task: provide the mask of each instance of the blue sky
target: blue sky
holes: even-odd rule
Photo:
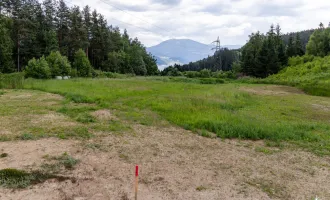
[[[207,44],[209,44],[219,36],[223,44],[244,44],[248,38],[248,35],[258,30],[265,33],[269,28],[270,24],[280,24],[284,33],[318,27],[318,23],[322,22],[327,26],[330,21],[330,0],[225,0],[97,0],[93,1],[89,0],[66,0],[72,5],[90,5],[92,9],[96,9],[106,17],[109,23],[127,29],[131,37],[137,37],[147,46],[155,45],[165,40],[173,38],[189,38]]]

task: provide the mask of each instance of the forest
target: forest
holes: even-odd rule
[[[88,6],[81,8],[77,6],[69,7],[64,0],[45,0],[41,3],[37,0],[2,0],[0,3],[0,73],[9,73],[14,72],[27,71],[26,75],[35,78],[45,78],[64,75],[79,76],[91,76],[95,73],[100,71],[140,75],[156,75],[158,71],[155,58],[147,52],[143,44],[137,38],[131,39],[125,29],[122,34],[119,28],[108,24],[104,16]]]
[[[161,73],[163,75],[183,75],[178,72],[200,71],[206,69],[213,72],[220,71],[226,71],[241,72],[249,76],[264,78],[271,74],[277,73],[281,69],[288,64],[288,58],[296,56],[301,56],[305,54],[307,44],[312,34],[314,33],[315,29],[306,30],[302,31],[283,34],[279,25],[275,26],[271,25],[269,32],[263,34],[259,32],[253,33],[249,36],[249,40],[246,45],[240,49],[234,50],[230,50],[226,48],[222,48],[214,53],[214,55],[199,61],[188,63],[190,64],[179,65],[177,64],[170,66]],[[266,64],[274,62],[270,60],[275,59],[275,65],[270,67],[274,69],[267,69]],[[324,29],[324,26],[321,22],[320,27]]]

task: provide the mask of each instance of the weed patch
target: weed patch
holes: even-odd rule
[[[42,183],[49,179],[57,179],[58,181],[62,181],[70,179],[71,178],[44,173],[37,171],[27,172],[22,170],[12,169],[2,169],[4,170],[0,170],[0,185],[1,187],[12,188],[25,188],[31,185]]]
[[[8,157],[8,153],[1,153],[0,156],[0,158],[3,158]]]

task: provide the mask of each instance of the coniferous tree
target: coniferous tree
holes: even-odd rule
[[[0,73],[9,73],[14,71],[14,63],[12,59],[12,52],[13,46],[14,46],[10,36],[10,29],[12,25],[12,21],[8,18],[0,15]]]
[[[286,53],[288,57],[292,57],[296,55],[295,47],[294,45],[294,41],[293,34],[291,34],[289,40],[287,48],[287,52]]]
[[[303,48],[300,37],[299,33],[296,34],[296,39],[294,44],[295,48],[295,51],[297,56],[301,56],[305,54],[304,48]]]
[[[60,0],[58,4],[56,15],[56,19],[57,19],[56,23],[58,39],[59,47],[60,51],[62,55],[66,55],[68,58],[69,50],[69,44],[70,40],[69,35],[70,17],[70,13],[69,9],[63,0]]]
[[[58,40],[56,32],[53,30],[51,30],[45,33],[46,44],[46,48],[45,53],[46,55],[50,54],[50,52],[54,51],[58,51],[59,49]]]
[[[285,47],[283,41],[278,47],[277,51],[278,53],[278,58],[281,66],[280,67],[280,68],[286,66],[287,66],[288,62],[288,57],[285,51]]]

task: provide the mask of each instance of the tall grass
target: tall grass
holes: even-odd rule
[[[19,89],[23,88],[24,76],[24,74],[22,73],[14,73],[10,74],[0,74],[0,89]]]
[[[329,122],[330,112],[314,109],[312,105],[319,103],[321,97],[310,96],[302,94],[295,94],[283,96],[255,95],[240,90],[240,86],[249,87],[263,87],[258,85],[236,84],[207,85],[179,82],[168,82],[139,78],[129,79],[80,79],[63,81],[51,80],[42,81],[38,80],[27,80],[25,87],[29,89],[34,89],[61,94],[74,101],[81,102],[94,102],[104,107],[127,113],[136,112],[136,110],[145,111],[152,111],[172,123],[193,131],[207,130],[222,138],[237,138],[258,140],[265,139],[276,141],[295,141],[302,144],[311,144],[303,147],[318,150],[320,154],[330,154],[330,126]],[[330,99],[323,97],[322,102],[330,103]],[[155,116],[151,115],[142,118],[151,118]]]

